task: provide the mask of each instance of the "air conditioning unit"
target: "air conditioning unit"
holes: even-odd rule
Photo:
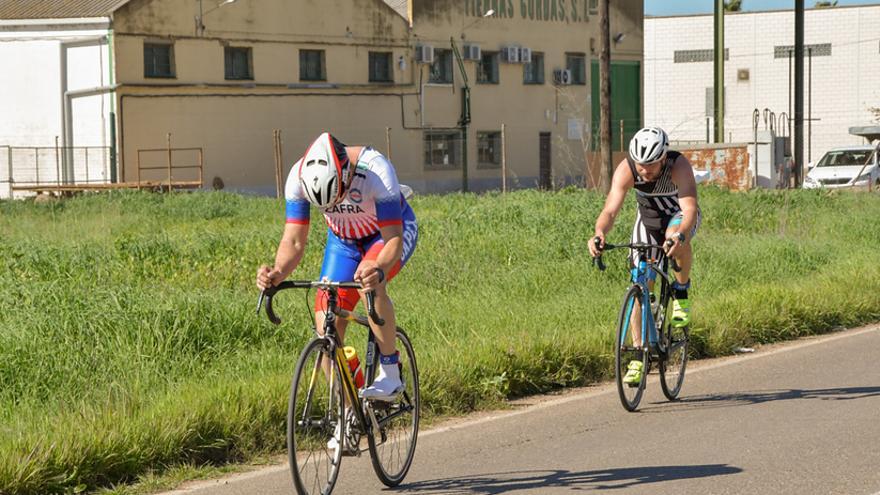
[[[481,58],[481,50],[480,46],[476,45],[464,45],[463,50],[463,58],[466,60],[472,60],[479,61]]]
[[[519,49],[519,61],[524,64],[531,63],[531,50],[532,49],[523,47]]]
[[[430,64],[434,63],[434,50],[433,46],[429,45],[416,45],[416,63]]]
[[[520,51],[519,47],[515,46],[503,46],[502,49],[502,58],[505,62],[510,63],[519,63],[520,59],[519,57]]]
[[[572,75],[571,70],[567,69],[555,69],[553,74],[554,80],[554,84],[559,85],[568,85],[572,84]]]

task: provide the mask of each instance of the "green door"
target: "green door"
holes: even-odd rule
[[[611,147],[614,151],[626,150],[630,139],[642,126],[641,115],[640,81],[641,81],[640,62],[636,61],[612,61],[610,77],[611,99],[611,130],[612,134]],[[594,149],[599,149],[598,137],[599,133],[598,128],[600,107],[599,102],[599,67],[598,60],[593,59],[591,63],[592,125],[594,139],[592,140]],[[620,126],[623,119],[623,141],[621,146]]]

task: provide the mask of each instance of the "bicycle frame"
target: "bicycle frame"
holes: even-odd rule
[[[376,343],[374,335],[370,328],[369,319],[381,327],[386,322],[375,312],[373,291],[366,293],[365,301],[369,317],[339,307],[337,289],[342,288],[360,288],[360,284],[349,282],[333,282],[285,281],[274,287],[265,290],[261,293],[258,303],[257,312],[261,309],[265,298],[266,314],[273,323],[280,324],[281,320],[275,314],[272,307],[273,296],[279,291],[290,288],[308,288],[317,287],[325,289],[328,295],[327,310],[323,327],[323,335],[317,335],[328,342],[329,350],[341,372],[343,390],[365,434],[370,427],[375,432],[381,432],[381,426],[410,410],[412,406],[384,417],[380,421],[376,418],[372,407],[366,407],[367,403],[359,397],[356,385],[351,375],[335,325],[337,318],[341,318],[368,328],[365,372],[366,386],[371,385],[374,379]],[[310,378],[307,406],[303,409],[304,413],[310,409],[313,391],[318,365]],[[404,393],[406,404],[410,401],[408,394]],[[331,387],[333,378],[331,375]]]
[[[666,296],[662,293],[669,288],[670,278],[663,270],[659,269],[653,260],[648,262],[641,258],[637,267],[632,269],[632,283],[639,286],[641,290],[641,311],[640,328],[643,350],[649,350],[652,345],[657,347],[658,352],[664,352],[663,343],[659,337],[650,297],[651,293],[649,276],[649,270],[660,276],[663,280],[664,286],[661,291],[661,305]],[[627,311],[628,319],[633,309],[633,301],[630,301]],[[626,333],[621,336],[620,346],[624,344]]]

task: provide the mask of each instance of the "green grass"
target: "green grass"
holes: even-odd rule
[[[283,451],[288,381],[299,350],[310,336],[303,294],[283,293],[276,308],[286,323],[278,327],[253,314],[257,295],[253,280],[257,265],[271,262],[283,226],[282,205],[276,200],[219,193],[178,194],[112,193],[44,203],[0,201],[0,494],[72,493],[149,479],[157,473],[187,473],[192,467],[244,461]],[[607,273],[592,269],[585,244],[604,199],[595,193],[568,189],[554,193],[523,191],[510,194],[418,196],[412,201],[422,229],[416,254],[392,287],[400,323],[412,336],[420,362],[424,412],[431,416],[495,406],[503,399],[594,382],[611,376],[611,333],[627,280],[624,252],[609,253]],[[697,240],[693,287],[695,352],[698,356],[726,355],[736,346],[770,342],[880,320],[880,269],[876,254],[880,239],[880,195],[810,191],[734,193],[701,188],[704,223]],[[314,215],[311,243],[297,277],[312,278],[318,273],[325,235],[322,221]],[[629,203],[609,241],[627,240],[635,208]]]

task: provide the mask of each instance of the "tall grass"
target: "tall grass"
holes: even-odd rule
[[[256,266],[271,262],[283,225],[281,204],[276,200],[215,193],[169,195],[112,193],[45,203],[0,201],[0,493],[25,494],[74,492],[129,481],[144,473],[182,464],[219,463],[282,450],[288,380],[299,350],[310,336],[303,294],[283,293],[276,309],[286,322],[277,328],[254,314]],[[604,199],[595,193],[569,189],[554,193],[523,191],[511,194],[417,196],[412,203],[421,223],[417,252],[392,287],[400,324],[411,334],[419,357],[424,406],[428,413],[458,413],[497,404],[498,400],[606,379],[611,373],[611,334],[627,276],[623,253],[608,254],[609,271],[601,273],[591,267],[585,244]],[[696,241],[693,281],[695,353],[700,356],[727,354],[734,346],[776,341],[880,319],[880,269],[875,254],[880,243],[880,196],[812,191],[734,193],[701,188],[704,223]],[[314,214],[310,246],[296,277],[311,278],[318,274],[325,235],[323,224]],[[610,240],[626,240],[634,215],[629,204]]]

